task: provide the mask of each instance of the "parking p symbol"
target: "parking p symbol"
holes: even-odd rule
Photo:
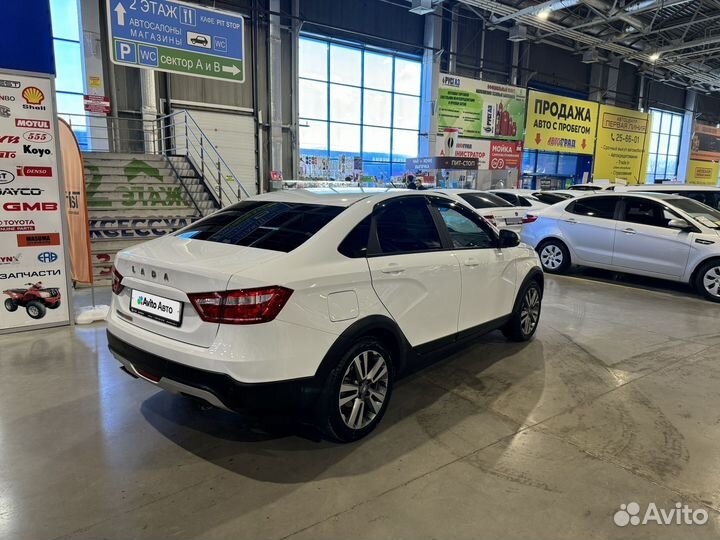
[[[115,57],[118,62],[126,63],[130,63],[134,64],[137,63],[137,53],[135,44],[118,40],[115,40]]]

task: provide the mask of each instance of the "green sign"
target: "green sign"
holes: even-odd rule
[[[522,88],[449,75],[441,75],[438,96],[438,132],[442,135],[448,130],[458,130],[457,136],[464,138],[485,138],[499,140],[522,140],[526,105],[526,92]]]

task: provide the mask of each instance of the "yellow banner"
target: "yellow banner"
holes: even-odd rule
[[[598,104],[593,102],[565,97],[531,90],[528,99],[525,144],[525,148],[545,151],[584,154],[593,154],[598,115]]]
[[[694,160],[689,160],[687,178],[687,183],[691,184],[710,185],[714,186],[717,185],[720,174],[720,164],[717,162]]]
[[[593,166],[593,179],[610,181],[623,180],[630,184],[644,184],[646,176],[649,145],[650,141],[650,126],[651,120],[649,114],[607,105],[600,105],[596,148]]]

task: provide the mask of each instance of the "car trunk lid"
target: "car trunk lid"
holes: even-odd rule
[[[150,332],[175,340],[202,347],[209,347],[214,340],[220,325],[202,320],[188,298],[188,293],[225,291],[231,277],[245,269],[265,263],[285,254],[281,252],[242,246],[167,236],[160,239],[144,243],[119,253],[116,263],[117,270],[122,276],[123,291],[116,298],[115,308],[120,316],[131,324]],[[166,308],[172,312],[162,312],[164,299]]]

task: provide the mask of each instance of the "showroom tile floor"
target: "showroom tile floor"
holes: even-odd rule
[[[0,337],[0,538],[36,539],[159,538],[409,538],[716,538],[720,530],[720,328],[720,307],[690,295],[681,287],[642,288],[638,279],[619,284],[592,273],[581,277],[548,277],[543,316],[536,340],[526,344],[509,344],[494,332],[471,348],[402,380],[380,429],[368,439],[345,447],[317,441],[277,419],[245,418],[215,409],[205,409],[124,375],[107,351],[103,324]],[[622,504],[633,502],[669,511],[678,502],[709,513],[706,525],[614,525],[613,516]]]

